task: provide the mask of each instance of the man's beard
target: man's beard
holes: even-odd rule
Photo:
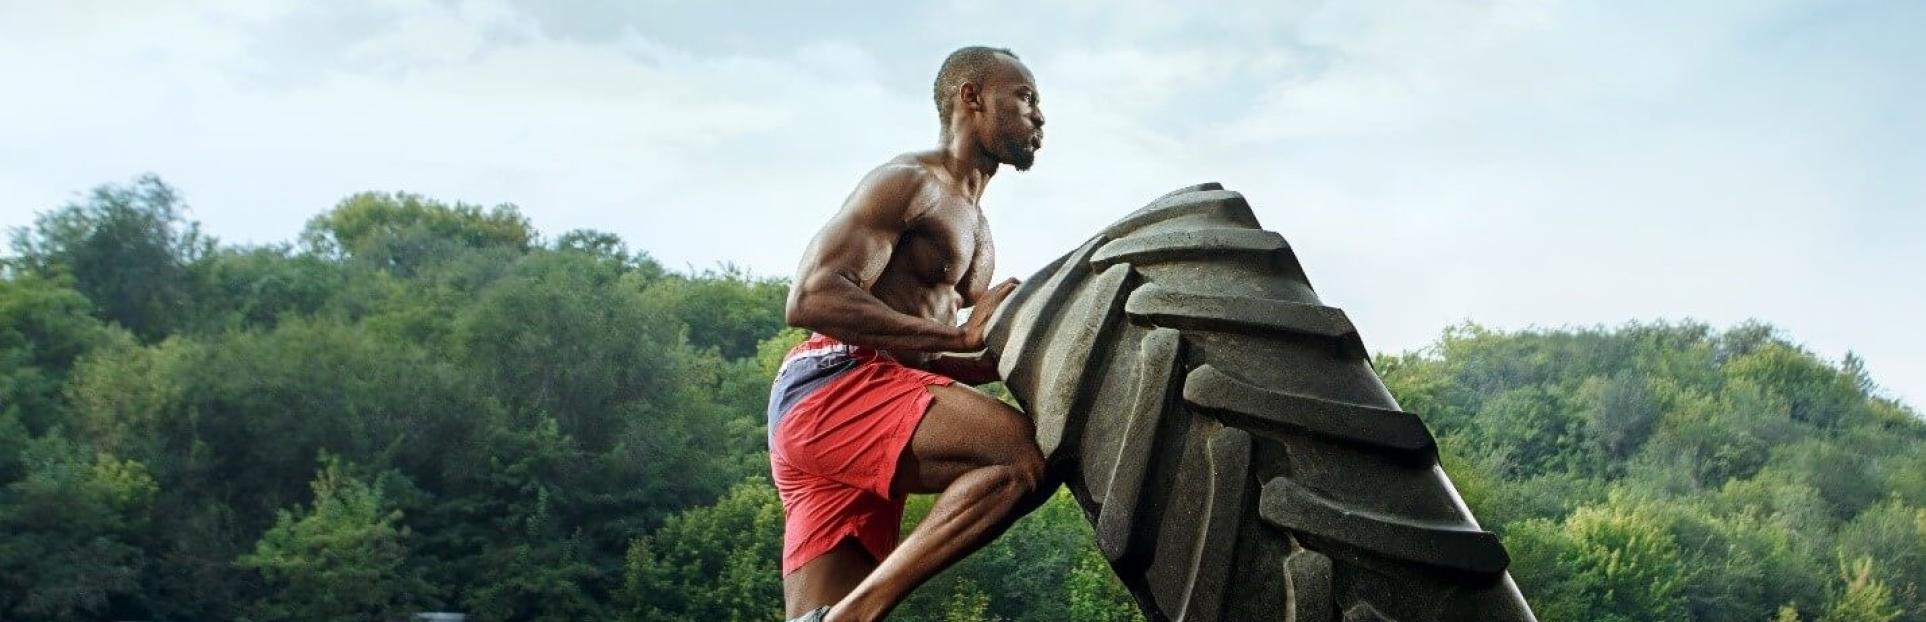
[[[1030,136],[1014,136],[1003,139],[995,155],[1000,162],[1010,165],[1018,171],[1026,171],[1033,165],[1036,151],[1033,147]]]

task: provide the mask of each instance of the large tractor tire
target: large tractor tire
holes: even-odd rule
[[[1092,523],[1102,552],[1151,621],[1535,621],[1507,572],[1508,556],[1496,536],[1481,529],[1438,464],[1434,439],[1419,418],[1401,410],[1375,374],[1358,334],[1342,310],[1322,305],[1283,236],[1261,229],[1243,196],[1211,183],[1179,189],[1120,220],[1024,282],[992,319],[990,343],[1007,386],[1036,423],[1037,441],[1054,475],[1063,479]]]

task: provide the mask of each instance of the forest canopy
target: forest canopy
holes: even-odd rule
[[[181,193],[152,175],[100,187],[13,230],[0,272],[0,620],[401,619],[417,611],[459,611],[481,620],[779,620],[781,507],[769,482],[763,412],[777,357],[803,335],[781,324],[787,282],[731,267],[673,271],[611,233],[582,229],[546,237],[514,205],[476,206],[403,193],[356,193],[310,219],[292,243],[225,245],[194,223]],[[1443,465],[1483,525],[1504,538],[1520,586],[1542,620],[1926,622],[1926,426],[1915,409],[1883,395],[1856,356],[1826,361],[1769,325],[1657,321],[1506,332],[1463,323],[1420,351],[1375,355],[1373,364],[1404,408],[1421,415],[1439,439]],[[896,620],[1136,620],[1135,606],[1096,552],[1080,509],[1062,492],[1000,540],[920,590]],[[932,500],[913,498],[907,529]]]

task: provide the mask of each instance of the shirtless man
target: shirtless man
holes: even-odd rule
[[[810,337],[789,352],[773,384],[769,412],[772,473],[786,511],[782,565],[786,615],[811,622],[881,620],[918,585],[990,541],[1053,492],[1027,416],[965,385],[997,381],[996,363],[987,354],[958,355],[982,350],[989,318],[1018,282],[1011,278],[992,286],[993,246],[979,200],[989,180],[1004,163],[1026,171],[1041,145],[1043,119],[1033,76],[1009,50],[968,46],[948,56],[935,82],[935,100],[943,126],[939,148],[901,155],[870,172],[806,249],[784,311],[787,324],[812,330]],[[925,519],[897,546],[906,494],[943,493]],[[973,307],[966,323],[955,322],[963,307]]]

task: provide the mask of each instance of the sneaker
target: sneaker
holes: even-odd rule
[[[826,605],[810,611],[796,618],[790,620],[787,622],[821,622],[825,620],[830,607]]]

